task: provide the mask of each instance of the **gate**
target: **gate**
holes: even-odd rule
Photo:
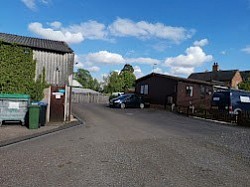
[[[64,121],[64,115],[65,93],[65,87],[59,86],[51,86],[51,96],[50,113],[50,121],[53,122],[60,122]]]

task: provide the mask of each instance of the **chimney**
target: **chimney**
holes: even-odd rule
[[[213,65],[212,70],[214,72],[218,72],[219,71],[219,67],[218,63],[215,62]]]

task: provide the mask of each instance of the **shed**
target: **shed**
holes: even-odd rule
[[[209,108],[210,106],[211,95],[213,91],[213,84],[202,81],[195,80],[178,77],[167,75],[155,73],[150,74],[136,80],[136,93],[143,96],[146,102],[148,102],[152,105],[157,105],[164,106],[173,104],[179,106],[189,106],[202,107]]]
[[[45,69],[46,81],[51,85],[50,89],[47,89],[44,91],[45,95],[44,101],[48,102],[48,107],[47,120],[54,121],[65,121],[70,119],[70,97],[71,93],[69,87],[71,81],[73,76],[74,56],[74,52],[65,42],[61,41],[56,41],[44,39],[22,36],[12,34],[0,33],[0,40],[6,44],[12,44],[14,43],[20,46],[31,48],[33,52],[33,59],[36,60],[36,79],[41,73],[42,75],[43,68]],[[60,113],[60,115],[57,114]]]

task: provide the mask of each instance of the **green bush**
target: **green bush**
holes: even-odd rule
[[[43,97],[43,90],[47,85],[45,81],[45,71],[43,71],[43,75],[40,75],[36,81],[35,78],[36,62],[33,58],[33,53],[31,48],[24,47],[13,44],[6,44],[0,41],[0,93],[19,94],[26,94],[30,95],[32,100],[40,101]]]

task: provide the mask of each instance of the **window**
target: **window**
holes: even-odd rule
[[[144,94],[144,85],[141,85],[140,94]]]
[[[140,94],[148,95],[148,85],[141,85],[140,92]]]
[[[148,85],[145,85],[144,88],[144,94],[147,95],[148,95]]]
[[[186,89],[186,95],[192,97],[193,95],[193,86],[187,86]]]

